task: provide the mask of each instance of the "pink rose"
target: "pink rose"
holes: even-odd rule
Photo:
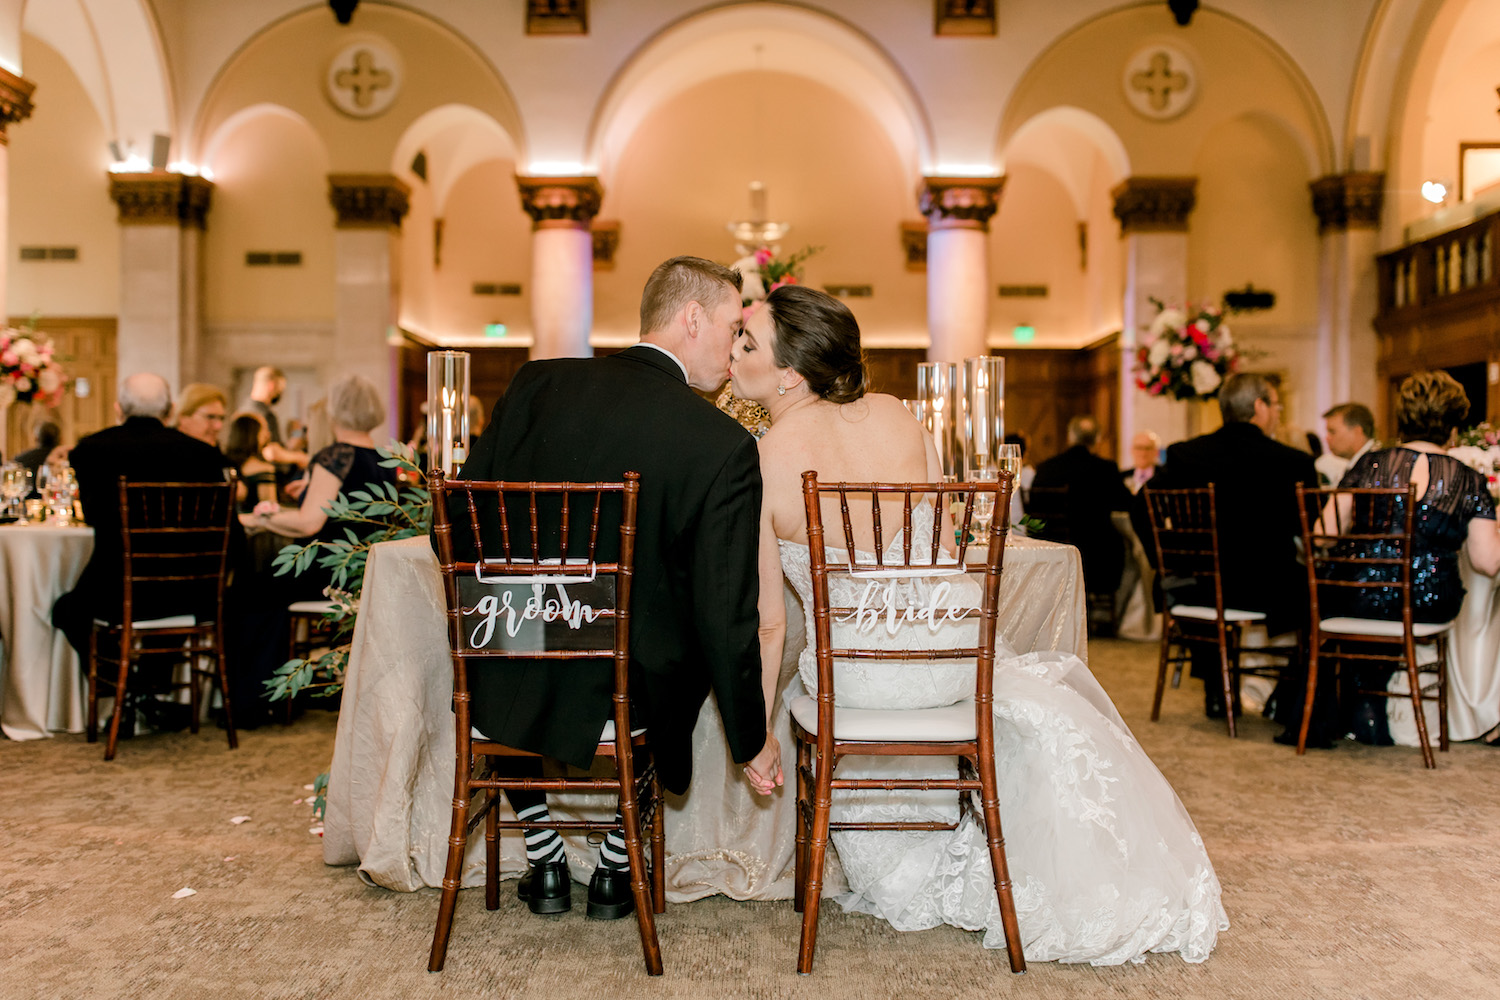
[[[754,257],[758,266],[763,267],[771,260],[773,255],[769,249],[765,248],[760,248],[755,251]]]
[[[7,348],[0,355],[0,363],[10,367],[14,367],[19,364],[19,357],[14,351]]]

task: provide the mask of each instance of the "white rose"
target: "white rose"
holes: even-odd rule
[[[1190,343],[1185,346],[1182,357],[1186,360],[1191,360],[1198,357],[1199,351],[1195,344]]]
[[[1165,309],[1155,318],[1150,327],[1150,333],[1154,336],[1158,336],[1167,329],[1180,329],[1186,321],[1186,314],[1181,309]]]
[[[20,355],[35,351],[35,344],[29,337],[19,337],[12,342],[11,349]]]
[[[1165,337],[1158,337],[1150,346],[1148,353],[1148,362],[1152,368],[1160,368],[1168,358],[1171,346]]]
[[[23,363],[36,367],[40,365],[42,358],[39,352],[34,349],[25,349],[18,352],[19,357]]]
[[[37,378],[38,385],[42,392],[51,394],[63,385],[63,377],[55,367],[49,366],[40,371]]]
[[[1199,358],[1190,365],[1190,376],[1195,392],[1200,395],[1207,395],[1217,390],[1221,382],[1221,377],[1210,363]]]

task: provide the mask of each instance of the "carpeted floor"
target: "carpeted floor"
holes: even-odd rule
[[[949,928],[899,935],[875,919],[825,907],[814,976],[794,974],[798,919],[789,904],[742,904],[718,898],[670,908],[659,924],[667,975],[656,981],[644,976],[634,920],[589,923],[580,911],[556,918],[532,917],[506,887],[500,912],[487,913],[477,892],[463,893],[445,973],[424,971],[438,893],[401,894],[364,886],[352,870],[324,867],[303,790],[331,755],[335,718],[315,710],[293,725],[245,733],[239,751],[228,752],[221,731],[139,737],[123,744],[115,763],[78,737],[0,745],[0,997],[301,998],[489,997],[818,998],[822,1000],[991,997],[1420,1000],[1500,996],[1500,750],[1458,744],[1426,773],[1415,750],[1348,745],[1300,758],[1272,741],[1269,723],[1247,718],[1236,742],[1201,715],[1201,693],[1170,690],[1161,722],[1148,722],[1155,647],[1103,641],[1091,647],[1091,665],[1148,751],[1178,790],[1216,863],[1232,925],[1210,961],[1196,967],[1162,955],[1135,966],[1100,969],[1035,963],[1024,978],[1009,974],[1003,953],[983,951],[976,935]]]

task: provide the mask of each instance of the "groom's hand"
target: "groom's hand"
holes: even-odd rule
[[[765,744],[753,759],[744,766],[744,775],[758,793],[768,796],[778,786],[783,785],[783,776],[781,762],[781,748],[774,735],[768,732]]]

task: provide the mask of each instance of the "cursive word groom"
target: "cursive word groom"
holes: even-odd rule
[[[743,428],[692,390],[716,391],[727,378],[732,341],[742,324],[739,273],[706,260],[679,256],[656,267],[642,293],[640,343],[606,358],[532,361],[519,370],[460,475],[468,480],[620,481],[628,470],[640,474],[630,641],[633,725],[648,725],[660,778],[671,792],[685,792],[691,776],[691,738],[700,708],[711,690],[716,698],[733,758],[762,792],[780,783],[780,747],[768,731],[757,636],[758,530],[762,488],[756,442]],[[515,661],[475,671],[470,680],[473,726],[489,738],[581,767],[588,767],[611,708],[612,680],[609,665]],[[529,870],[518,891],[535,914],[570,909],[570,881],[561,838],[554,830],[531,830],[525,835]],[[623,836],[607,834],[588,893],[588,916],[611,920],[633,911]],[[536,821],[548,815],[544,792],[511,792],[508,797],[519,819]],[[463,553],[465,517],[455,517],[455,545]]]

